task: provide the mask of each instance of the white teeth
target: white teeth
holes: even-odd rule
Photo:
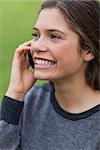
[[[36,64],[41,65],[49,66],[55,64],[53,62],[48,60],[36,59],[35,62]]]

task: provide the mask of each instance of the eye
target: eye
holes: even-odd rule
[[[62,38],[60,35],[52,34],[50,36],[51,39],[58,40]]]
[[[32,36],[34,40],[38,40],[39,36],[39,34],[37,33],[32,33]]]

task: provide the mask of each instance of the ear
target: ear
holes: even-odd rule
[[[94,59],[95,56],[90,52],[86,51],[84,51],[82,52],[83,60],[86,61],[92,61],[90,60]]]

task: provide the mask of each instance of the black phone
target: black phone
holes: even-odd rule
[[[34,62],[30,51],[28,54],[28,56],[29,62],[32,68],[34,69]]]

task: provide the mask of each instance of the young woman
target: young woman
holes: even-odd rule
[[[3,99],[1,110],[0,133],[0,150],[14,150],[18,149],[23,150],[99,150],[100,146],[100,77],[99,79],[100,72],[99,29],[99,6],[98,2],[94,0],[86,1],[76,0],[78,1],[68,0],[56,0],[54,1],[45,1],[42,5],[35,25],[32,32],[33,37],[31,41],[26,42],[18,47],[15,52],[12,67],[10,83],[6,94]],[[34,71],[29,69],[30,67],[29,61],[27,56],[30,51],[34,62]],[[37,79],[47,80],[49,81],[39,86],[33,86]]]

